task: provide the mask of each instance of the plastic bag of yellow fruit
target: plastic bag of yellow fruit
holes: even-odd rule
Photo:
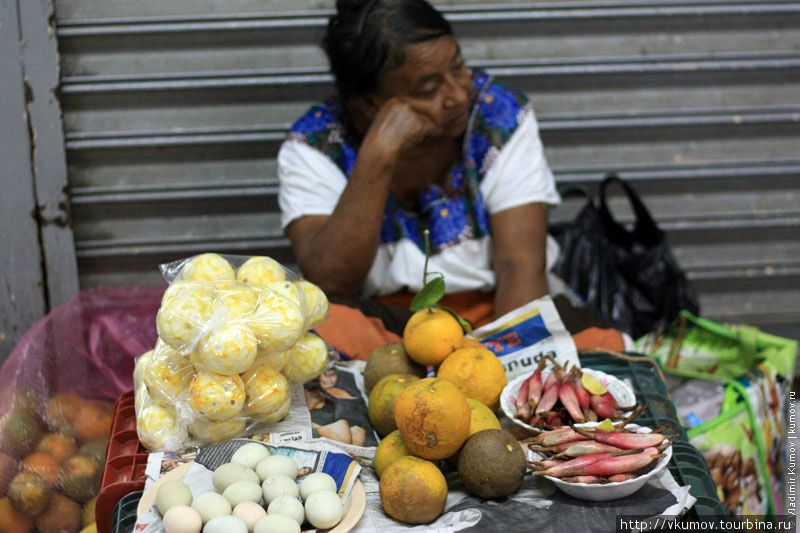
[[[155,348],[139,357],[134,371],[137,422],[141,440],[148,448],[174,450],[191,445],[212,443],[260,431],[286,417],[291,404],[291,389],[315,378],[338,357],[336,352],[310,330],[324,321],[328,314],[328,300],[322,290],[271,258],[264,256],[251,257],[205,253],[161,266],[162,273],[170,285],[165,291],[156,321],[159,338]]]

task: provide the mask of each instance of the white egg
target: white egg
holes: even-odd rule
[[[202,519],[199,513],[194,509],[185,505],[178,505],[167,510],[163,517],[162,523],[165,533],[200,533],[203,526]]]
[[[262,495],[262,489],[259,484],[251,481],[237,481],[228,486],[224,491],[223,495],[230,503],[233,508],[240,503],[246,501],[251,501],[257,503],[261,501]]]
[[[335,480],[328,474],[321,472],[316,472],[307,476],[300,484],[300,495],[304,501],[307,500],[308,496],[313,493],[322,490],[329,490],[336,492],[337,489]]]
[[[270,455],[265,445],[254,442],[245,444],[237,449],[233,454],[230,462],[237,463],[247,466],[248,468],[255,469],[259,462]]]
[[[273,514],[269,514],[260,520],[255,527],[253,533],[301,533],[300,525],[293,519],[285,515]]]
[[[223,493],[228,486],[238,481],[251,481],[255,483],[260,483],[261,481],[256,473],[250,468],[239,463],[232,462],[223,464],[216,469],[212,475],[212,482],[215,488],[218,492]]]
[[[309,495],[305,502],[305,506],[306,516],[309,522],[316,528],[325,529],[333,527],[341,520],[343,512],[343,506],[341,500],[336,492],[328,490],[320,490]]]
[[[246,524],[240,519],[234,516],[226,515],[228,516],[218,516],[208,521],[203,528],[203,533],[249,533]]]
[[[270,503],[267,510],[268,514],[278,514],[291,517],[300,524],[304,523],[305,515],[303,504],[297,497],[289,496],[279,496]]]
[[[262,484],[262,490],[264,502],[268,505],[276,498],[280,496],[287,496],[298,497],[300,493],[296,482],[288,476],[279,474],[267,477]]]
[[[293,479],[296,479],[299,469],[298,465],[293,458],[283,455],[271,455],[261,460],[257,465],[255,470],[262,482],[271,475],[285,475]]]
[[[204,524],[218,516],[227,515],[231,515],[231,506],[227,499],[218,493],[211,491],[198,494],[193,500],[191,507],[197,511],[200,515]]]
[[[249,531],[252,533],[256,524],[259,520],[267,515],[266,511],[260,504],[250,501],[243,501],[235,506],[231,514],[241,519],[246,525]]]
[[[171,508],[177,506],[190,506],[192,502],[192,493],[188,486],[180,480],[168,480],[161,484],[158,489],[156,495],[156,504],[158,509],[162,516]]]

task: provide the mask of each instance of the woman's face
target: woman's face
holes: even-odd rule
[[[464,134],[469,118],[472,81],[467,70],[457,41],[451,35],[409,45],[405,50],[404,61],[399,67],[384,73],[379,82],[378,98],[384,100],[393,97],[401,97],[413,99],[421,110],[437,125],[437,137],[455,138]]]

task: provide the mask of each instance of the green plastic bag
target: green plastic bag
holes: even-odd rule
[[[682,311],[670,329],[645,335],[636,342],[638,350],[655,358],[666,373],[685,378],[720,381],[726,385],[719,415],[687,431],[690,441],[705,454],[723,502],[730,511],[736,514],[782,514],[785,491],[782,460],[787,416],[788,394],[794,375],[797,342],[761,332],[756,327],[723,325]],[[738,471],[731,470],[731,464],[738,465]],[[725,465],[721,474],[719,467]]]

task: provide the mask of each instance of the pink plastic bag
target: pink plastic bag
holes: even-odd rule
[[[165,287],[107,287],[81,291],[65,304],[55,309],[31,328],[17,344],[0,370],[0,415],[10,411],[16,391],[21,389],[41,406],[56,393],[74,393],[87,398],[114,401],[124,392],[133,389],[134,358],[153,347],[157,336],[155,319]]]

